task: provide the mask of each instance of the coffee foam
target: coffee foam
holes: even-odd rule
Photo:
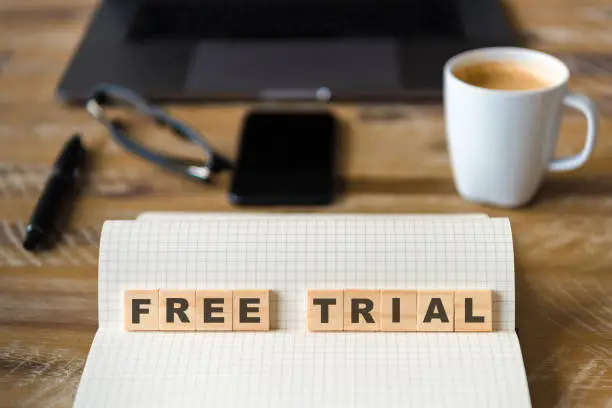
[[[487,89],[502,90],[533,90],[545,88],[551,86],[552,82],[548,79],[544,78],[544,74],[541,69],[532,65],[520,63],[515,61],[482,61],[474,63],[459,65],[452,71],[456,78],[471,85]]]

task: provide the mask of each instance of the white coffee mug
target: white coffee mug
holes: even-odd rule
[[[537,191],[546,171],[566,171],[578,168],[586,162],[594,149],[598,131],[598,117],[596,107],[592,100],[585,96],[568,92],[569,69],[563,62],[552,56],[539,51],[508,47],[475,49],[460,54],[447,61],[444,70],[444,106],[446,133],[455,185],[460,195],[467,200],[504,207],[518,207],[530,201]],[[515,64],[525,64],[531,70],[538,69],[550,85],[544,88],[532,90],[493,90],[470,85],[454,76],[455,68],[486,61],[507,61]],[[587,118],[587,134],[584,149],[577,155],[553,159],[561,123],[563,105],[580,110]]]

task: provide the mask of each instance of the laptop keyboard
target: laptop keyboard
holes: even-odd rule
[[[128,39],[135,41],[143,41],[159,39],[204,39],[208,38],[225,39],[253,39],[272,38],[303,39],[324,38],[368,38],[385,37],[408,38],[416,36],[440,36],[457,38],[462,36],[461,23],[454,1],[450,0],[427,1],[391,0],[374,2],[370,1],[355,1],[346,3],[329,0],[324,2],[248,2],[224,4],[202,1],[195,4],[145,4],[137,12],[128,32]]]

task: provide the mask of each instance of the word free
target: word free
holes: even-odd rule
[[[270,330],[269,305],[269,290],[179,290],[156,289],[152,290],[125,290],[124,295],[124,328],[128,331],[265,331]]]

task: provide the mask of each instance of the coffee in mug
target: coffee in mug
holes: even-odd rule
[[[546,74],[536,67],[526,66],[509,61],[485,61],[456,67],[452,72],[458,79],[474,86],[490,89],[505,90],[531,90],[545,88],[553,85],[550,81],[546,79]]]
[[[589,158],[594,148],[598,130],[598,117],[595,105],[588,97],[568,92],[569,69],[563,62],[552,56],[539,51],[510,47],[497,47],[464,52],[448,61],[444,69],[444,109],[446,133],[455,184],[460,195],[466,200],[506,207],[516,207],[528,203],[538,190],[544,175],[547,171],[568,171],[582,166]],[[581,111],[587,118],[587,134],[584,149],[577,155],[559,158],[553,158],[559,133],[564,105]]]

